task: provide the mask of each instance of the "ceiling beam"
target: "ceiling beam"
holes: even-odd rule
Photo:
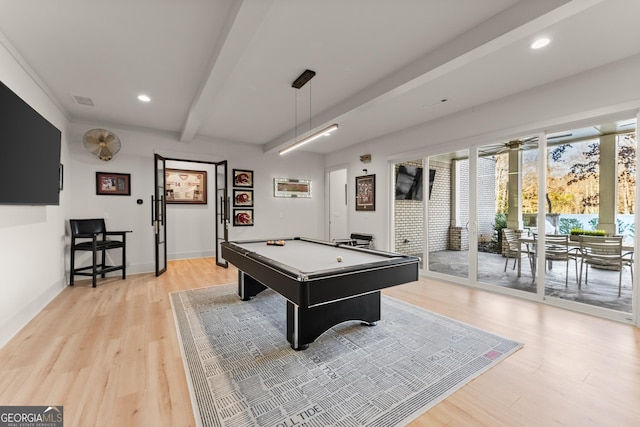
[[[392,99],[488,55],[514,42],[593,6],[604,0],[542,0],[534,2],[521,1],[477,26],[441,47],[329,109],[320,113],[313,118],[314,128],[309,132],[314,132],[332,123],[342,123],[356,113],[370,108],[378,103]],[[295,138],[295,130],[291,130],[263,145],[264,152],[273,153],[292,143]]]
[[[213,49],[209,71],[203,81],[201,86],[192,103],[179,135],[179,142],[190,142],[194,138],[203,122],[215,109],[218,94],[242,57],[274,3],[275,0],[262,0],[258,1],[242,0],[232,0],[229,15],[226,21],[226,25],[221,31],[220,41]]]

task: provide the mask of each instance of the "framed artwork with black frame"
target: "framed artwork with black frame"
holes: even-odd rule
[[[233,187],[239,187],[252,188],[254,180],[253,177],[253,171],[249,170],[233,169]]]
[[[254,205],[253,190],[239,189],[233,189],[233,207],[253,207]]]
[[[254,226],[254,209],[233,209],[233,226]]]
[[[356,205],[355,207],[356,211],[375,211],[375,173],[370,175],[360,176],[355,178],[356,180],[355,184],[356,192]]]
[[[117,195],[130,196],[131,192],[131,174],[121,173],[96,172],[96,195]]]

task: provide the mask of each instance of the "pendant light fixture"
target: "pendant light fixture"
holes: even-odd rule
[[[296,149],[323,136],[328,135],[339,127],[335,123],[302,139],[279,151],[279,155],[283,155]],[[292,83],[292,88],[299,89],[302,87],[314,77],[316,73],[314,71],[307,69]],[[297,140],[297,93],[294,101],[295,111],[295,140]],[[309,130],[311,133],[311,88],[310,86],[309,107]]]

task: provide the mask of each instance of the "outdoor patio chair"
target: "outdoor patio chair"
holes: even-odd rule
[[[581,283],[583,267],[586,263],[585,274],[585,284],[588,284],[588,272],[589,266],[602,269],[615,270],[619,271],[618,297],[621,295],[622,277],[622,271],[625,266],[630,267],[631,276],[633,282],[633,271],[632,267],[633,261],[633,253],[629,252],[624,254],[622,252],[622,236],[616,236],[605,237],[601,236],[589,236],[581,235],[580,240],[581,263],[580,270],[580,274],[578,284],[580,289]]]
[[[510,258],[514,258],[513,270],[516,266],[516,262],[520,262],[523,255],[528,257],[531,265],[531,261],[530,252],[528,246],[520,242],[517,235],[515,231],[511,229],[504,228],[502,231],[504,240],[507,243],[504,254],[506,258],[505,263],[504,271],[506,272],[508,262]],[[518,255],[520,255],[520,259],[518,259]]]
[[[562,261],[566,263],[565,274],[565,287],[568,287],[568,273],[569,263],[572,259],[575,265],[576,281],[579,281],[577,264],[578,252],[578,248],[569,248],[569,235],[553,234],[545,234],[545,259],[548,265],[554,261]]]

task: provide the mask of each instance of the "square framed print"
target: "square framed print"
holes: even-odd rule
[[[175,169],[167,168],[165,172],[166,188],[166,202],[169,204],[207,204],[207,171]]]
[[[355,185],[356,189],[356,205],[355,207],[356,211],[375,211],[375,174],[369,175],[356,177],[356,181]]]
[[[252,188],[254,179],[253,178],[253,171],[249,170],[233,169],[233,187],[239,187]]]
[[[253,207],[254,203],[253,194],[253,190],[237,189],[233,189],[233,207]]]
[[[254,226],[254,209],[233,209],[233,226]]]
[[[130,174],[122,173],[96,172],[96,195],[118,195],[129,196],[131,193],[131,179]]]

